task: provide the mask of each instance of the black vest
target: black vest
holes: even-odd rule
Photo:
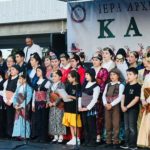
[[[8,81],[6,89],[8,91],[12,91],[14,93],[15,92],[17,87],[18,77],[17,77],[14,79],[9,78]]]

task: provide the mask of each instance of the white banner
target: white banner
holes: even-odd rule
[[[72,3],[68,3],[68,27],[67,25],[68,31],[68,52],[78,50],[84,51],[89,60],[94,53],[94,52],[105,47],[115,47],[116,50],[120,48],[125,48],[129,47],[132,50],[136,50],[140,49],[141,44],[145,48],[150,45],[150,0],[95,0],[94,2]]]

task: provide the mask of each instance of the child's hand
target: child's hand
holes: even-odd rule
[[[32,111],[35,112],[35,106],[32,106]]]
[[[86,108],[80,108],[79,111],[84,112],[84,111],[88,111],[88,109]]]
[[[110,110],[112,109],[112,105],[110,104],[108,104],[107,109]]]
[[[54,105],[51,103],[49,103],[49,107],[52,107]]]
[[[15,108],[16,110],[20,109],[19,105],[16,105]]]
[[[67,98],[70,99],[74,100],[75,98],[75,96],[68,95]]]
[[[55,101],[54,103],[53,101],[52,106],[54,106],[55,108],[56,104]]]
[[[49,106],[49,104],[46,104],[46,108],[50,107]]]
[[[106,104],[105,106],[106,110],[111,110],[112,106],[111,104]]]
[[[123,106],[121,107],[123,112],[126,112],[127,111],[127,107]]]

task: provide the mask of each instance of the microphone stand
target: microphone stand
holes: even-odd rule
[[[78,93],[77,92],[78,88],[76,84],[76,138],[75,136],[76,140],[76,145],[74,146],[74,150],[79,150],[78,138],[77,135],[78,137],[77,132],[77,124],[78,110]]]

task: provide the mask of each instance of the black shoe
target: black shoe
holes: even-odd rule
[[[105,143],[104,148],[112,148],[113,145],[111,144],[106,144]]]
[[[40,139],[38,138],[34,138],[36,139],[32,140],[32,142],[39,143],[40,141]]]
[[[120,146],[120,148],[125,149],[129,149],[129,145],[125,143],[125,144]]]
[[[84,147],[87,146],[88,143],[87,142],[83,142],[82,146]]]
[[[97,146],[96,142],[94,143],[93,141],[92,143],[88,143],[87,146],[88,147],[96,147]]]
[[[118,149],[119,148],[119,144],[113,144],[113,149]]]
[[[42,143],[46,143],[47,141],[48,140],[42,139],[38,142]]]

